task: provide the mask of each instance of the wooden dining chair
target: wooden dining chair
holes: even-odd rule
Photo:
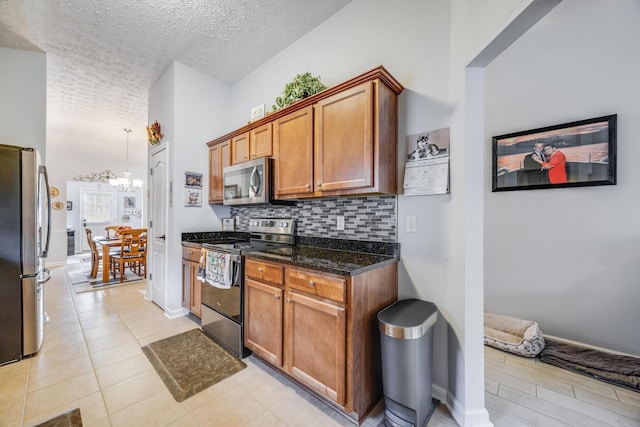
[[[92,229],[85,228],[86,233],[88,242],[91,252],[91,269],[90,278],[96,278],[99,269],[99,265],[102,258],[102,256],[98,250],[96,244],[93,240],[92,235]]]
[[[123,225],[110,225],[112,226],[107,226],[105,227],[106,235],[107,238],[119,237],[122,231],[132,229],[132,227],[131,226]],[[113,232],[113,235],[111,235],[111,232]]]
[[[122,241],[120,252],[110,257],[111,263],[110,269],[116,278],[116,273],[120,273],[120,281],[124,282],[124,273],[127,267],[132,268],[140,277],[144,272],[144,277],[147,278],[146,263],[146,239],[147,229],[128,229],[121,233]]]

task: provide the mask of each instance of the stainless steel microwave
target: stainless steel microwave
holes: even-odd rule
[[[271,185],[270,178],[269,158],[259,158],[254,160],[226,167],[223,170],[223,205],[240,205],[263,204],[269,203]]]

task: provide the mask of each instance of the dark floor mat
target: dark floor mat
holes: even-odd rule
[[[201,329],[195,329],[150,344],[141,348],[173,396],[176,401],[180,402],[240,371],[245,368],[246,364],[221,347],[210,338]]]
[[[81,416],[80,409],[76,408],[75,409],[44,422],[33,427],[83,427]]]

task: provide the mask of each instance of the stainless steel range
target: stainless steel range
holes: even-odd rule
[[[207,278],[202,287],[202,311],[201,316],[202,328],[207,334],[234,354],[242,358],[250,354],[250,350],[244,348],[243,328],[244,308],[244,254],[254,251],[263,251],[267,249],[290,248],[295,244],[296,221],[292,218],[251,218],[249,224],[250,239],[246,241],[232,243],[212,244],[203,243],[203,248],[207,249]]]

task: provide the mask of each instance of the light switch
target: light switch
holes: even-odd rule
[[[409,232],[416,232],[417,230],[417,221],[416,216],[410,215],[412,216],[406,216],[406,231]]]
[[[336,226],[337,224],[337,230],[344,230],[345,225],[345,221],[344,216],[338,216],[336,217],[337,221]]]

